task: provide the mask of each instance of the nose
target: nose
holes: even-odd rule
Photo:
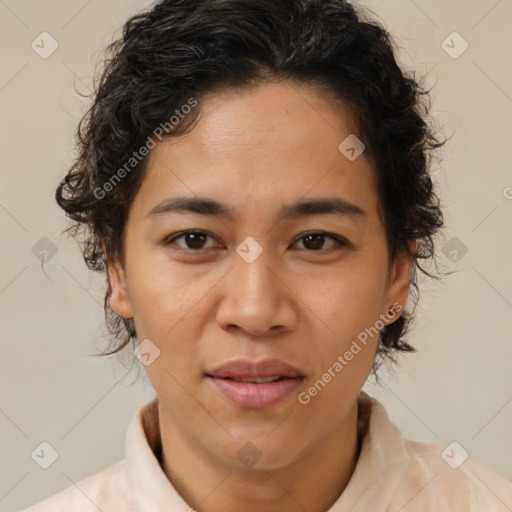
[[[263,336],[294,329],[297,323],[297,298],[293,292],[293,283],[286,282],[286,278],[264,250],[255,260],[249,263],[236,254],[234,258],[233,267],[223,281],[224,287],[221,303],[217,311],[217,322],[225,330],[241,330],[252,336]]]

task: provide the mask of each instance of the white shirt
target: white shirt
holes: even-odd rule
[[[389,419],[384,407],[376,400],[361,392],[358,398],[359,410],[358,428],[363,440],[360,455],[354,472],[347,486],[333,506],[327,512],[411,512],[415,511],[452,512],[512,512],[512,484],[488,469],[468,459],[455,470],[441,457],[444,448],[435,444],[416,442],[403,438],[399,430]],[[179,495],[161,468],[159,461],[160,439],[158,420],[157,398],[139,409],[129,424],[126,437],[125,458],[108,468],[73,485],[29,508],[23,512],[150,512],[189,512],[193,509]],[[455,465],[457,453],[449,450],[445,454],[446,460]]]

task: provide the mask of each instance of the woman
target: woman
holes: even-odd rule
[[[115,354],[132,342],[158,397],[138,411],[127,431],[125,460],[26,510],[31,511],[261,511],[497,511],[512,507],[511,484],[451,447],[447,455],[440,446],[406,440],[388,418],[382,405],[360,390],[382,360],[414,349],[402,338],[412,316],[404,310],[410,289],[414,289],[420,260],[434,256],[433,236],[443,226],[442,215],[429,173],[429,153],[441,145],[429,128],[420,85],[398,68],[387,30],[343,0],[164,0],[126,23],[122,39],[114,43],[90,111],[80,125],[80,155],[57,190],[56,200],[72,220],[75,235],[83,234],[85,260],[90,269],[106,273],[108,287],[104,307]]]

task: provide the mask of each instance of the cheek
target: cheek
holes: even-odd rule
[[[149,378],[168,381],[169,375],[163,370],[166,369],[177,377],[189,369],[197,367],[197,361],[201,360],[201,341],[204,337],[203,331],[211,318],[213,307],[211,301],[212,289],[224,274],[205,269],[199,272],[190,268],[185,269],[177,264],[172,264],[165,254],[146,254],[132,253],[130,280],[130,302],[132,306],[138,338],[142,340],[147,338],[153,341],[160,349],[160,356],[151,367],[146,367]],[[194,378],[189,373],[187,378]]]
[[[302,282],[300,294],[305,298],[304,302],[310,307],[313,313],[324,321],[327,331],[336,336],[350,337],[355,335],[369,324],[373,324],[383,310],[386,281],[385,269],[383,265],[375,262],[362,262],[361,264],[347,265],[332,272],[320,282],[314,279]]]
[[[310,377],[302,403],[308,402],[311,411],[318,410],[320,416],[321,412],[333,408],[337,411],[343,411],[357,395],[367,378],[373,365],[380,337],[379,316],[382,311],[382,287],[375,286],[375,279],[370,286],[362,280],[353,277],[336,286],[332,286],[329,297],[324,297],[323,307],[324,311],[318,332],[313,337],[315,345],[315,355],[311,358],[316,359],[315,370]],[[340,421],[336,413],[332,413],[332,421]]]
[[[173,331],[190,308],[194,298],[193,288],[190,282],[186,283],[182,274],[176,271],[159,251],[151,251],[140,248],[134,247],[127,257],[128,294],[134,317],[139,339],[146,338],[162,340]]]
[[[331,368],[331,374],[327,374],[324,378],[333,382],[327,386],[332,390],[325,394],[323,399],[328,401],[332,392],[336,400],[336,393],[348,388],[356,389],[358,385],[362,386],[373,364],[380,336],[380,323],[376,325],[381,315],[385,310],[384,300],[386,279],[384,265],[367,262],[359,268],[355,265],[339,271],[336,276],[323,282],[322,293],[311,294],[306,302],[310,306],[313,313],[311,317],[316,325],[315,332],[311,338],[314,344],[317,373],[315,379],[321,378],[323,373]],[[340,355],[342,360],[337,360]],[[333,379],[332,374],[337,376]]]

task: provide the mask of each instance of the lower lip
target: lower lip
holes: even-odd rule
[[[227,398],[236,405],[240,407],[247,408],[261,409],[271,407],[290,395],[302,382],[302,377],[292,378],[288,378],[275,382],[259,384],[243,383],[221,378],[208,377],[215,387]]]

